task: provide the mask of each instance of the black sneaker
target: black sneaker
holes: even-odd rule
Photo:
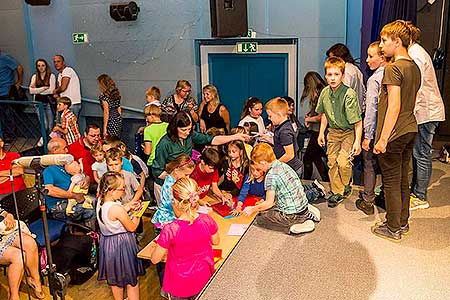
[[[374,213],[374,205],[370,203],[369,203],[364,200],[360,198],[358,199],[357,199],[355,204],[357,208],[363,212],[367,215],[373,215]]]
[[[391,231],[388,227],[385,223],[380,225],[378,224],[376,225],[371,228],[372,233],[377,236],[395,242],[400,242],[401,238],[401,234],[400,229],[396,231]]]
[[[339,204],[344,200],[344,197],[342,195],[338,194],[332,194],[328,199],[328,207],[333,208],[337,206]]]
[[[405,224],[407,225],[401,226],[400,231],[400,233],[403,235],[407,235],[409,232],[409,224]]]
[[[317,179],[312,182],[312,186],[316,188],[316,189],[319,193],[319,194],[318,198],[322,198],[325,197],[327,192],[325,188]]]
[[[343,197],[345,198],[349,197],[352,193],[352,187],[349,183],[349,185],[346,185],[344,189]]]

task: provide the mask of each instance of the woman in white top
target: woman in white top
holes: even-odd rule
[[[53,127],[54,117],[55,111],[54,107],[56,103],[53,97],[53,91],[55,88],[56,82],[56,78],[54,74],[52,74],[49,66],[47,62],[43,59],[38,59],[36,62],[36,73],[32,76],[29,88],[30,94],[34,95],[34,100],[43,103],[44,113],[44,118],[45,130],[50,131]],[[38,112],[39,119],[41,117]]]
[[[243,109],[241,116],[241,119],[238,125],[241,126],[245,126],[246,123],[255,123],[258,127],[258,134],[265,134],[265,127],[263,119],[261,116],[263,111],[263,104],[261,100],[255,97],[249,97],[245,103]]]

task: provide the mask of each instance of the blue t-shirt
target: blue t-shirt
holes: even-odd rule
[[[63,166],[49,166],[44,169],[43,173],[44,185],[48,185],[49,184],[67,191],[69,189],[71,182],[71,175],[66,172]],[[55,206],[57,202],[64,200],[66,198],[57,198],[47,195],[45,197],[46,201],[46,205],[49,210]]]
[[[249,178],[248,180],[249,175],[247,175],[244,180],[244,183],[240,191],[240,193],[238,197],[238,201],[243,203],[248,195],[251,195],[259,197],[265,198],[265,194],[264,181],[259,182],[256,180],[252,181],[254,182],[249,182]]]
[[[0,54],[0,96],[4,96],[9,94],[9,87],[15,83],[15,71],[18,67],[18,63],[13,58],[9,56],[4,54]]]

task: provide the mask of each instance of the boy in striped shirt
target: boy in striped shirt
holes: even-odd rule
[[[53,132],[59,133],[63,134],[68,146],[77,141],[81,136],[77,122],[77,118],[75,114],[69,109],[71,105],[71,100],[67,97],[60,97],[57,101],[57,111],[61,113],[61,124],[56,124],[54,128],[53,127]]]

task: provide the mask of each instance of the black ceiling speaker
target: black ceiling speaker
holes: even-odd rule
[[[212,37],[227,37],[246,36],[248,31],[247,10],[247,0],[210,0],[211,28]]]
[[[50,0],[25,0],[26,3],[30,5],[50,5]]]
[[[116,21],[133,21],[137,20],[138,14],[139,13],[140,9],[136,3],[136,2],[132,1],[131,2],[119,3],[114,3],[110,5],[110,17]]]

